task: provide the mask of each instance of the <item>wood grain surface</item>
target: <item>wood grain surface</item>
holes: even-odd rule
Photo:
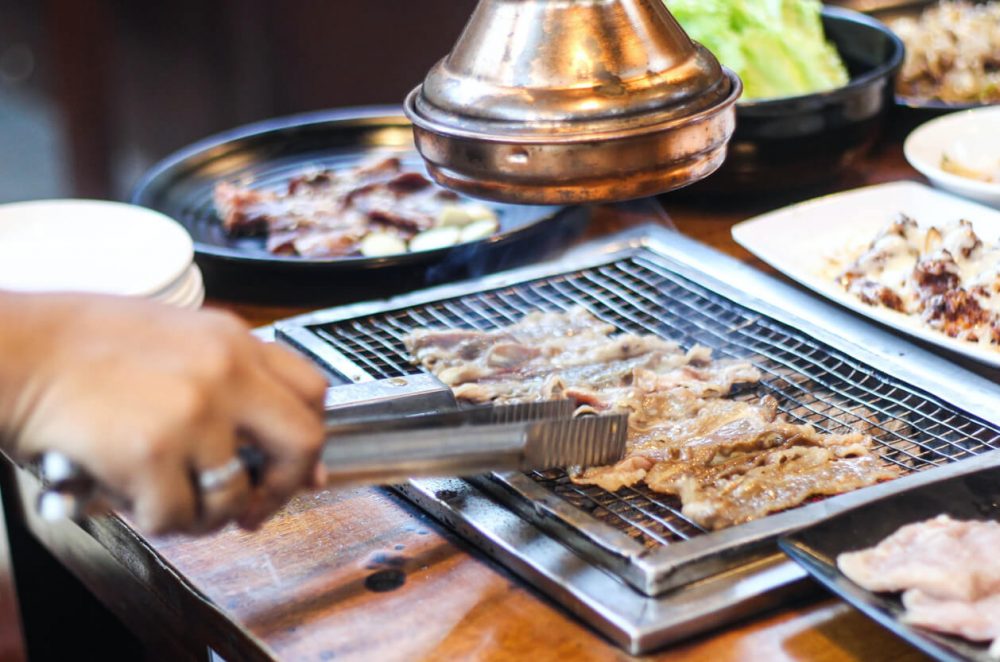
[[[622,660],[630,658],[561,609],[443,529],[394,493],[380,488],[301,494],[259,531],[250,533],[230,528],[207,538],[149,538],[133,531],[125,519],[113,518],[100,525],[46,531],[44,522],[29,522],[32,529],[58,557],[74,536],[98,542],[104,554],[60,556],[78,574],[88,574],[87,563],[104,564],[116,559],[128,581],[129,595],[145,589],[149,613],[161,613],[195,654],[209,645],[228,659],[279,658],[293,660]],[[841,602],[826,597],[817,589],[814,598],[666,649],[642,659],[666,661],[726,660],[921,660],[920,655]],[[760,265],[730,239],[731,225],[754,214],[817,194],[813,191],[796,191],[782,197],[759,200],[700,199],[674,193],[661,199],[677,230],[748,262]],[[830,182],[826,192],[882,181],[917,177],[903,161],[898,141],[888,142],[845,177]],[[241,305],[212,300],[209,304],[233,310],[255,326],[297,313],[300,309]],[[134,600],[122,601],[123,584],[106,573],[87,584],[111,609],[136,609]],[[643,221],[602,211],[590,232],[601,235]]]

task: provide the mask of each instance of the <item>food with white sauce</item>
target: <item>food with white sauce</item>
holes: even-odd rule
[[[438,187],[420,173],[404,170],[399,158],[386,158],[350,169],[313,171],[291,178],[283,191],[271,191],[221,182],[215,188],[214,201],[225,230],[232,236],[266,236],[266,249],[275,254],[319,258],[357,256],[377,258],[413,251],[428,251],[489,237],[499,229],[498,217],[492,209],[482,204],[465,200],[453,192]]]
[[[992,347],[1000,346],[1000,245],[984,243],[965,219],[944,227],[918,225],[915,220],[901,214],[879,233],[863,253],[840,274],[838,280],[845,290],[869,305],[880,306],[920,318],[927,326],[951,337]]]

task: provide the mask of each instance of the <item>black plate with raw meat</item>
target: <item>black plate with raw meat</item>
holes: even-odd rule
[[[895,634],[935,659],[950,662],[965,660],[995,660],[988,655],[988,645],[975,643],[958,637],[943,635],[906,624],[900,619],[905,611],[898,593],[876,593],[865,589],[849,579],[838,569],[837,558],[841,553],[873,547],[905,525],[929,520],[943,514],[962,520],[1000,520],[1000,467],[992,467],[929,484],[850,510],[778,540],[780,548],[825,587]],[[997,453],[972,460],[979,466]],[[993,465],[1000,460],[992,457]],[[1000,564],[1000,550],[996,560]]]

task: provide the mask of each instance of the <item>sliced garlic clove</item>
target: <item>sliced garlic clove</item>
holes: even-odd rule
[[[925,236],[923,252],[929,254],[935,252],[942,244],[942,235],[938,227],[932,226],[927,232]]]
[[[460,229],[456,227],[438,227],[420,233],[410,240],[410,250],[414,252],[432,250],[451,246],[459,242],[460,236]]]
[[[497,216],[496,211],[485,205],[474,203],[464,205],[464,210],[471,220],[472,221],[479,221],[488,220],[497,221]]]
[[[491,219],[487,219],[474,222],[462,229],[460,240],[462,242],[474,241],[484,239],[494,234],[499,229],[499,224],[495,218]]]
[[[461,203],[444,206],[438,214],[436,220],[437,226],[446,227],[463,227],[478,221],[489,220],[496,221],[497,217],[496,212],[486,205],[475,203]]]
[[[407,251],[406,243],[398,236],[394,234],[386,232],[371,232],[361,241],[359,246],[361,254],[366,257],[381,257],[403,253]]]
[[[464,205],[454,204],[442,207],[437,216],[436,221],[438,227],[464,227],[474,220],[469,214]]]

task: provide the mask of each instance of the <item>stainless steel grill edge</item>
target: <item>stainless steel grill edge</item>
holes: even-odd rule
[[[613,604],[586,609],[582,615],[632,650],[690,630],[689,614],[668,610],[658,624],[606,630],[627,591],[652,604],[673,604],[695,586],[715,585],[724,595],[749,582],[757,598],[779,587],[745,573],[748,563],[773,564],[775,536],[848,506],[905,489],[908,484],[971,466],[966,459],[1000,446],[1000,434],[990,420],[1000,412],[1000,389],[994,383],[703,246],[661,228],[647,227],[585,246],[555,264],[539,266],[378,302],[322,311],[277,324],[278,335],[311,353],[319,360],[356,381],[414,372],[400,352],[399,336],[414,325],[498,326],[536,307],[562,307],[578,301],[623,330],[649,332],[712,346],[718,354],[752,358],[765,372],[764,391],[773,393],[789,416],[832,432],[860,426],[884,443],[883,456],[910,471],[926,466],[932,470],[717,532],[704,533],[681,516],[678,503],[638,488],[614,495],[598,489],[574,486],[557,473],[528,477],[516,474],[478,480],[464,488],[481,500],[485,493],[594,563],[604,566],[649,598],[622,586]],[[481,533],[488,526],[437,493],[428,481],[415,481],[404,492],[437,516]],[[516,570],[540,565],[517,545],[501,559]],[[703,628],[734,616],[734,611],[717,604],[699,618]],[[571,586],[559,591],[570,608],[584,602]],[[781,575],[781,587],[800,576],[786,570]],[[972,463],[993,462],[991,454]]]

